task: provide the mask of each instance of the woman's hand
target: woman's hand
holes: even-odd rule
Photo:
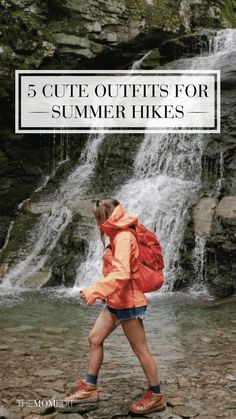
[[[87,303],[87,301],[84,293],[82,292],[84,291],[80,291],[80,299]]]

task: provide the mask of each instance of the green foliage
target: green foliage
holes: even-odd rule
[[[181,0],[174,0],[176,1],[168,0],[154,0],[148,4],[146,0],[137,0],[139,1],[131,0],[125,0],[125,3],[130,13],[132,19],[145,18],[145,26],[148,28],[157,28],[166,29],[172,31],[178,31],[181,26],[181,21],[179,11]]]
[[[236,28],[236,1],[234,0],[225,0],[224,2],[223,15],[227,23],[227,26],[234,28]]]

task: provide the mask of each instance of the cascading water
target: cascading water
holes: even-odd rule
[[[143,63],[145,60],[149,55],[151,51],[148,51],[147,53],[143,55],[140,59],[134,61],[131,69],[133,70],[137,70],[141,68]]]
[[[179,256],[178,251],[184,230],[184,226],[189,206],[195,193],[199,189],[201,169],[201,158],[203,146],[202,136],[175,135],[167,135],[154,136],[150,135],[146,136],[135,161],[135,171],[134,178],[129,181],[123,188],[118,195],[118,199],[125,204],[129,211],[133,208],[142,221],[146,225],[157,233],[160,239],[165,255],[165,271],[170,283],[173,281],[178,265]],[[195,170],[191,170],[194,166]]]
[[[12,221],[11,221],[8,229],[4,245],[2,247],[0,250],[0,257],[1,255],[4,251],[8,244],[11,232],[14,222]]]
[[[140,220],[156,231],[160,238],[165,255],[166,271],[166,276],[171,284],[178,268],[179,258],[179,247],[181,243],[188,210],[195,195],[201,186],[201,157],[206,141],[206,137],[202,135],[146,135],[134,162],[134,174],[132,178],[116,195],[128,210],[136,212]],[[49,196],[50,210],[42,214],[36,226],[31,232],[29,239],[29,246],[25,245],[22,251],[22,259],[7,275],[3,283],[19,287],[24,285],[25,281],[43,267],[56,245],[61,235],[72,219],[72,213],[70,209],[70,203],[75,199],[86,196],[86,190],[96,163],[98,147],[103,140],[103,136],[90,137],[77,167],[59,188],[52,204]],[[221,69],[227,62],[227,54],[235,51],[236,39],[236,30],[226,30],[220,31],[210,41],[210,54],[189,59],[181,59],[167,65],[168,69]],[[99,240],[98,232],[94,229],[94,240],[90,242],[87,260],[79,266],[75,288],[83,286],[97,279],[100,271],[102,247]],[[139,67],[142,60],[135,63],[135,68]],[[66,159],[65,154],[60,160]],[[223,176],[223,166],[220,174]],[[28,255],[24,255],[27,248]]]
[[[223,53],[227,53],[231,51],[235,51],[236,47],[236,30],[232,29],[226,29],[222,30],[217,32],[217,33],[212,39],[210,43],[210,52],[214,54]]]
[[[135,212],[143,223],[155,231],[159,237],[164,251],[165,259],[165,275],[170,288],[178,269],[180,244],[181,244],[189,208],[201,186],[201,160],[207,137],[203,135],[146,135],[134,162],[134,174],[132,178],[115,196],[122,202],[127,210]],[[235,50],[236,42],[236,30],[229,30],[218,31],[215,37],[210,40],[210,50],[208,55],[187,59],[178,60],[165,66],[169,69],[179,68],[184,69],[222,69],[222,57]],[[100,271],[102,246],[95,232],[95,239],[91,242],[87,260],[79,268],[75,288],[80,288],[89,284],[98,278]],[[196,247],[194,252],[196,271],[196,275],[202,282],[205,247],[201,238],[196,243]]]
[[[224,155],[222,149],[220,152],[219,170],[219,172],[218,187],[218,191],[221,191],[223,179],[224,179]]]
[[[205,238],[198,235],[196,235],[195,238],[195,246],[193,252],[193,261],[195,274],[198,284],[204,284],[204,277],[205,257],[205,252],[206,240]]]
[[[27,279],[42,269],[56,245],[62,233],[66,228],[72,219],[72,212],[69,207],[70,202],[74,200],[77,195],[83,196],[89,183],[90,176],[93,172],[97,158],[97,151],[99,146],[103,139],[103,135],[90,136],[80,159],[79,164],[76,168],[68,177],[64,183],[60,186],[52,204],[50,211],[42,214],[39,220],[30,235],[29,239],[30,243],[29,248],[29,254],[12,269],[5,277],[2,282],[3,285],[21,287],[25,284]]]
[[[126,185],[125,185],[117,195],[118,200],[123,203],[126,209],[137,214],[142,222],[155,231],[156,231],[161,241],[165,254],[166,273],[168,273],[170,282],[175,274],[178,266],[178,249],[184,229],[184,224],[191,198],[198,187],[200,181],[201,165],[201,155],[203,143],[199,137],[183,135],[160,135],[156,136],[148,134],[145,138],[143,143],[136,157],[134,164],[135,170],[134,175]],[[82,285],[94,280],[100,267],[101,247],[99,240],[90,243],[90,247],[87,260],[79,267],[76,286],[81,286],[81,278],[83,278]],[[196,170],[193,174],[192,168],[195,166]]]

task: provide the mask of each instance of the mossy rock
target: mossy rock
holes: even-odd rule
[[[177,33],[182,30],[182,26],[181,17],[179,12],[180,10],[181,0],[172,1],[170,0],[153,0],[152,2],[148,2],[145,0],[125,0],[126,5],[131,15],[133,20],[139,20],[144,17],[146,29],[151,28],[156,28],[163,29],[167,31],[171,31]]]
[[[155,49],[151,51],[143,62],[141,68],[146,69],[152,69],[160,67],[160,57],[161,57],[159,49]]]
[[[90,187],[90,192],[97,194],[108,194],[113,193],[115,188],[117,189],[129,179],[133,171],[133,160],[142,141],[142,136],[127,134],[129,135],[109,134],[104,139],[98,150],[98,158],[93,177],[92,176]]]
[[[18,253],[20,248],[24,248],[26,242],[30,232],[35,223],[37,218],[34,214],[27,213],[21,213],[18,217],[13,226],[7,247],[1,256],[1,260],[7,261],[9,259],[10,263],[15,262]]]
[[[19,25],[24,30],[31,32],[35,32],[36,36],[37,35],[37,31],[41,29],[42,27],[42,20],[37,16],[31,13],[27,12],[23,10],[17,10],[12,13],[13,20],[15,20],[15,23]]]
[[[223,5],[224,3],[223,12],[223,16],[226,22],[227,26],[234,28],[236,28],[236,0],[224,0]]]
[[[182,36],[178,38],[169,40],[163,43],[159,48],[161,55],[169,59],[169,60],[173,60],[178,59],[182,57],[191,57],[197,54],[209,51],[209,33],[197,33],[190,35]]]

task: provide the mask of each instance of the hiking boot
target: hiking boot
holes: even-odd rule
[[[149,413],[155,412],[162,411],[166,409],[166,403],[163,395],[161,394],[155,393],[150,390],[148,390],[142,399],[135,402],[131,404],[129,411],[130,415],[142,416]]]
[[[87,384],[86,380],[80,380],[78,385],[74,388],[74,392],[72,395],[65,398],[64,401],[70,401],[76,403],[83,401],[91,402],[95,402],[99,400],[98,390],[97,389],[97,385],[88,383]]]

